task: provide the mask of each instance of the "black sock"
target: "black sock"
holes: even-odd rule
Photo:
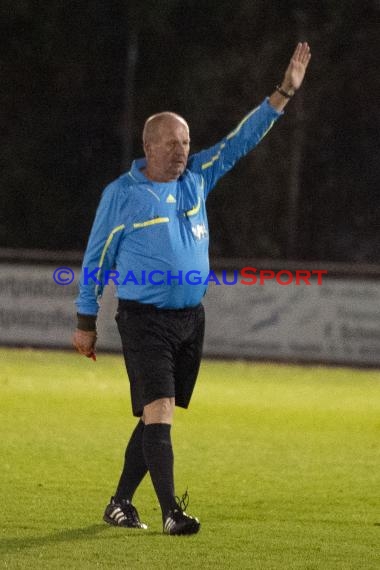
[[[150,424],[145,426],[143,437],[143,448],[146,464],[149,470],[153,485],[159,501],[164,520],[170,510],[176,508],[176,504],[174,490],[174,477],[173,473],[174,459],[170,433],[171,425],[162,423]]]
[[[123,470],[120,479],[115,495],[115,500],[127,499],[131,501],[134,494],[138,486],[144,477],[148,470],[145,460],[143,450],[143,435],[145,427],[143,422],[140,420],[132,434],[126,449],[125,452],[125,458]]]

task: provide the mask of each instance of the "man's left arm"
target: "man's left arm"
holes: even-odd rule
[[[217,144],[210,148],[189,157],[188,167],[191,171],[200,173],[205,181],[205,197],[210,192],[220,178],[229,171],[240,158],[244,156],[260,142],[283,112],[286,105],[294,94],[301,86],[311,55],[307,42],[298,44],[292,56],[281,83],[270,97],[252,111],[238,124],[236,128]]]

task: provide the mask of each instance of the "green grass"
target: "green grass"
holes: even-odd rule
[[[380,519],[379,498],[380,456],[380,372],[332,368],[220,362],[204,362],[190,410],[177,409],[173,433],[177,494],[189,487],[190,501],[188,512],[198,515],[203,525],[198,535],[189,537],[162,536],[160,512],[148,477],[134,497],[142,519],[151,525],[148,532],[111,528],[102,523],[103,510],[117,482],[125,444],[135,423],[130,411],[129,389],[121,357],[100,354],[96,363],[70,353],[0,349],[1,475],[1,568],[73,569],[102,568],[160,569],[191,568],[365,570],[380,569]]]

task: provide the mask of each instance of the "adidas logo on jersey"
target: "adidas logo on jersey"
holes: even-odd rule
[[[166,200],[166,203],[176,203],[176,201],[175,197],[171,194],[170,193]]]

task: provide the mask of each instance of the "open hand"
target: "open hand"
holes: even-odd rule
[[[307,42],[298,43],[292,56],[284,77],[282,84],[283,89],[288,92],[293,92],[300,88],[301,84],[302,84],[307,67],[311,58],[310,48]]]

